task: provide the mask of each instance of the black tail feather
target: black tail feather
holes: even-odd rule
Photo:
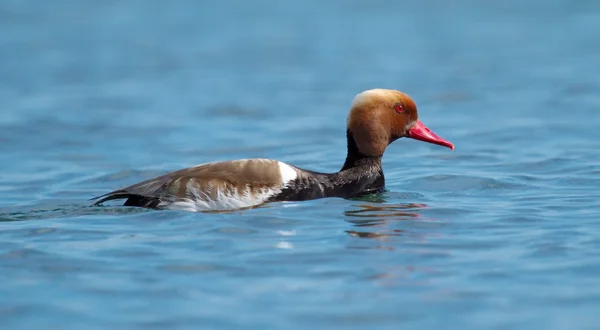
[[[153,197],[147,197],[139,195],[132,194],[125,191],[115,191],[110,193],[92,198],[91,200],[99,199],[93,203],[92,206],[96,206],[101,204],[107,201],[118,199],[127,199],[123,205],[126,206],[132,206],[150,208],[156,208],[160,202],[159,198]]]
[[[117,199],[119,199],[128,198],[131,194],[125,191],[114,191],[109,193],[95,197],[94,197],[89,200],[97,200],[91,205],[94,206],[101,204],[106,201]]]
[[[157,207],[160,202],[159,198],[153,197],[147,197],[139,195],[129,195],[128,198],[124,204],[124,206],[132,206],[148,208],[157,208]]]

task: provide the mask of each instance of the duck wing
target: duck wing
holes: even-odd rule
[[[282,162],[268,159],[244,159],[240,160],[217,162],[204,164],[176,171],[131,185],[91,199],[96,200],[92,205],[98,205],[110,200],[121,199],[127,199],[124,205],[163,209],[177,209],[193,211],[235,209],[257,205],[264,203],[271,197],[279,193],[290,182],[295,180],[298,175],[298,169]]]

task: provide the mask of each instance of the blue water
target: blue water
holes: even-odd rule
[[[152,1],[4,0],[0,6],[0,329],[228,329],[241,328],[268,329],[597,329],[600,322],[600,114],[600,1],[391,1],[378,0],[234,1]],[[422,122],[457,146],[455,151],[407,139],[396,141],[387,151],[383,161],[389,192],[359,200],[325,199],[299,203],[279,203],[232,213],[208,214],[126,208],[115,205],[89,208],[88,198],[172,170],[210,161],[265,156],[317,171],[338,171],[345,156],[345,120],[351,99],[357,92],[376,87],[400,89],[416,99]]]

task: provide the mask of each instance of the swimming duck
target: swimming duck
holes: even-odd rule
[[[347,120],[347,157],[340,171],[333,173],[321,173],[300,168],[280,161],[268,159],[245,159],[207,163],[171,172],[94,198],[94,206],[113,199],[126,199],[124,206],[132,206],[159,209],[185,210],[193,212],[241,209],[279,201],[299,201],[330,197],[349,198],[385,190],[385,182],[382,167],[382,157],[387,146],[399,138],[406,137],[455,149],[453,144],[435,134],[419,120],[415,102],[406,94],[396,90],[372,89],[359,93],[353,100]]]

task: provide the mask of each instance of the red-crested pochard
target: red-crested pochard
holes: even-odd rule
[[[284,201],[299,201],[330,197],[350,198],[369,193],[384,191],[385,182],[381,161],[386,147],[398,138],[407,137],[447,147],[453,150],[455,145],[430,131],[418,118],[417,108],[413,100],[407,95],[396,90],[372,89],[358,94],[353,100],[347,121],[347,157],[340,171],[335,173],[321,173],[302,169],[276,160],[264,159],[247,159],[207,163],[176,171],[126,187],[95,198],[94,206],[112,199],[127,199],[123,205],[151,208],[193,211],[230,210],[255,206],[269,202]]]

